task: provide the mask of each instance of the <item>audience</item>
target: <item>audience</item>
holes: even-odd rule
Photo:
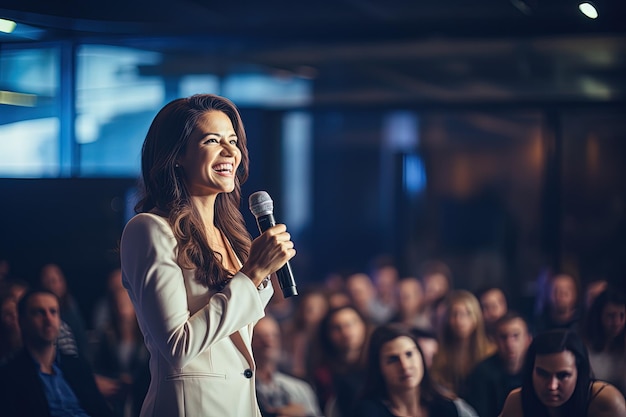
[[[363,361],[367,339],[370,330],[368,325],[357,309],[352,306],[345,306],[329,310],[320,324],[318,333],[316,350],[310,375],[319,400],[321,409],[327,414],[332,414],[326,411],[330,405],[337,408],[342,416],[347,416],[363,383],[365,372]]]
[[[433,359],[432,372],[434,380],[456,395],[462,397],[465,390],[465,379],[477,364],[488,356],[493,353],[494,349],[486,336],[479,302],[471,292],[464,290],[453,290],[446,299],[446,308],[440,333],[438,350]]]
[[[626,396],[626,296],[615,288],[608,287],[597,296],[591,305],[586,318],[583,330],[583,336],[588,349],[591,366],[596,378],[612,383]]]
[[[0,368],[0,402],[3,416],[58,416],[62,415],[83,416],[114,416],[97,388],[88,363],[79,356],[66,355],[55,348],[60,326],[60,304],[56,295],[46,290],[33,290],[25,294],[18,303],[18,317],[23,347],[16,355]]]
[[[559,328],[578,331],[581,319],[581,311],[579,306],[578,293],[578,285],[574,277],[568,274],[559,274],[554,276],[550,276],[547,281],[548,289],[547,298],[536,319],[534,329],[536,333]]]
[[[424,312],[424,305],[423,301],[424,297],[422,284],[416,277],[406,277],[397,282],[398,305],[396,314],[389,321],[402,323],[411,327],[422,329],[431,329],[432,325],[430,321],[430,317]]]
[[[40,273],[39,282],[42,288],[46,289],[55,294],[60,299],[60,312],[62,321],[66,323],[70,329],[77,346],[79,354],[84,358],[89,358],[87,335],[84,317],[79,308],[77,301],[69,291],[64,273],[58,265],[54,264],[46,264],[41,268]]]
[[[527,351],[522,372],[522,386],[512,391],[507,398],[500,417],[626,417],[626,408],[624,397],[613,385],[593,378],[587,352],[582,340],[576,332],[566,329],[557,329],[536,335]]]
[[[606,407],[618,416],[626,385],[626,302],[623,294],[604,280],[590,281],[579,298],[578,283],[572,274],[546,275],[546,285],[537,287],[535,298],[540,309],[530,322],[509,308],[509,299],[500,287],[486,287],[473,294],[463,289],[453,289],[450,269],[442,262],[430,261],[423,264],[417,276],[399,279],[397,267],[385,257],[369,264],[371,275],[360,273],[345,275],[333,272],[319,286],[303,289],[298,297],[284,299],[275,281],[276,299],[268,307],[265,318],[258,322],[252,342],[256,360],[257,395],[264,417],[305,416],[350,417],[354,411],[364,416],[392,416],[415,409],[415,398],[423,399],[419,411],[430,411],[429,398],[452,403],[455,415],[489,417],[501,416],[569,415],[573,403],[588,402],[588,411],[573,416],[604,416],[597,409]],[[106,281],[107,295],[96,301],[91,329],[86,329],[76,299],[68,292],[66,279],[58,265],[50,264],[41,269],[40,282],[59,299],[60,315],[81,332],[90,331],[92,344],[79,348],[76,334],[66,321],[48,318],[54,352],[63,360],[46,369],[68,369],[87,360],[91,362],[78,376],[52,374],[67,387],[62,399],[53,399],[52,408],[80,407],[86,415],[92,413],[85,401],[98,405],[103,398],[112,410],[105,409],[104,416],[137,417],[148,385],[147,353],[137,328],[136,316],[114,269]],[[17,359],[32,356],[23,343],[17,304],[30,284],[12,277],[0,281],[0,379],[6,387],[9,369],[15,376]],[[393,375],[405,366],[398,360],[394,365],[378,362],[379,385],[367,387],[367,403],[354,410],[368,374],[374,373],[372,358],[366,371],[368,336],[374,325],[390,338],[384,342],[371,340],[371,348],[383,351],[409,347],[420,358],[406,369],[414,369],[418,361],[425,373],[415,387],[394,383]],[[577,359],[584,374],[585,359],[595,380],[580,378],[581,384],[588,384],[593,396],[569,392],[562,377],[552,390],[540,387],[539,378],[549,372],[559,375],[571,358],[568,351]],[[568,329],[580,335],[563,337],[581,337],[588,351],[587,360],[572,347],[550,353],[545,341],[536,346],[543,354],[530,352],[531,332],[538,335],[552,329]],[[31,406],[47,410],[45,376],[35,373],[17,378],[19,384],[37,382],[41,385],[29,390],[43,393]],[[537,376],[522,363],[524,358],[559,360],[551,369],[543,361]],[[25,399],[16,396],[7,412],[13,416],[16,408],[34,410],[19,402]],[[406,371],[406,381],[409,385],[411,371]],[[555,407],[557,396],[564,401]],[[41,296],[48,304],[47,292]]]
[[[421,265],[418,276],[422,282],[424,293],[424,312],[427,316],[433,330],[437,330],[439,328],[441,317],[445,308],[444,300],[448,294],[452,289],[452,275],[450,269],[445,263],[438,261],[429,261]]]
[[[18,351],[21,347],[21,336],[18,322],[17,311],[17,301],[12,294],[7,292],[8,293],[0,294],[0,364],[4,363],[12,357],[14,353]]]
[[[398,300],[397,299],[397,284],[399,280],[399,272],[392,257],[384,255],[381,255],[373,259],[370,266],[370,274],[375,290],[375,296],[370,307],[370,313],[374,322],[378,324],[388,322],[395,313],[397,309]]]
[[[478,413],[480,417],[497,417],[501,411],[507,396],[511,390],[522,385],[522,376],[521,372],[524,358],[532,339],[526,320],[516,312],[510,311],[497,320],[494,326],[494,334],[497,347],[497,352],[477,364],[467,379],[467,388],[465,399]]]
[[[431,381],[425,361],[416,339],[408,328],[399,324],[381,325],[373,331],[369,343],[367,365],[367,377],[362,395],[351,413],[343,416],[370,417],[419,416],[458,417],[459,413],[452,399],[443,395],[437,388],[436,384]]]
[[[292,375],[302,378],[306,378],[310,353],[311,345],[316,335],[321,321],[329,309],[329,302],[325,292],[321,289],[316,288],[314,289],[305,289],[298,297],[296,301],[297,305],[293,317],[285,322],[282,327],[284,353],[280,367]]]
[[[108,305],[109,319],[97,332],[95,337],[96,341],[93,347],[92,358],[97,386],[117,415],[121,417],[130,417],[139,413],[144,397],[147,392],[150,376],[148,365],[149,355],[144,343],[142,335],[139,329],[133,305],[126,290],[112,288],[107,297]]]
[[[477,291],[476,296],[479,301],[483,315],[483,319],[485,324],[485,329],[490,340],[494,341],[494,326],[498,319],[506,314],[508,310],[508,301],[503,289],[496,286],[487,286]]]
[[[281,355],[281,334],[279,324],[273,317],[267,315],[255,324],[252,346],[256,364],[256,388],[259,405],[264,416],[306,417],[321,416],[322,414],[319,408],[316,397],[310,385],[304,381],[279,371],[278,366]]]

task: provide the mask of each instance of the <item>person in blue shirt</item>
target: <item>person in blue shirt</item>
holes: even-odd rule
[[[90,367],[84,359],[75,355],[69,355],[57,349],[57,342],[61,325],[59,301],[56,295],[46,290],[37,289],[27,292],[18,303],[18,319],[22,336],[23,348],[8,362],[0,368],[0,404],[2,404],[2,415],[7,417],[22,416],[41,416],[112,417],[113,413],[98,390]]]

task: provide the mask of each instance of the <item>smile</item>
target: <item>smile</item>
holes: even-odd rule
[[[222,163],[216,165],[212,167],[213,170],[220,173],[232,173],[233,169],[233,164],[227,163]]]

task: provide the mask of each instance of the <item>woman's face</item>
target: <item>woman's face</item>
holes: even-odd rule
[[[177,161],[184,175],[185,181],[191,194],[197,196],[207,195],[233,191],[235,186],[235,180],[237,169],[241,161],[241,152],[237,146],[238,139],[231,121],[225,113],[220,111],[208,111],[200,117],[197,124],[190,137],[184,153]]]
[[[573,353],[567,350],[559,353],[540,355],[536,355],[532,378],[534,389],[539,399],[546,407],[555,408],[560,406],[569,400],[573,393],[577,382],[577,370],[575,357]]]
[[[613,338],[619,335],[623,330],[626,323],[626,306],[612,303],[608,303],[604,308],[602,312],[602,325],[608,338]]]
[[[449,316],[449,325],[452,333],[461,339],[469,338],[476,329],[476,321],[468,306],[463,303],[458,302],[451,305]]]
[[[380,353],[380,366],[382,375],[387,387],[390,392],[400,392],[409,389],[413,389],[420,385],[424,375],[423,362],[419,351],[416,346],[415,342],[410,338],[405,336],[401,336],[383,344]]]
[[[364,343],[366,332],[365,324],[354,310],[350,309],[343,309],[334,314],[329,323],[329,332],[330,340],[337,349],[345,352],[360,349]]]

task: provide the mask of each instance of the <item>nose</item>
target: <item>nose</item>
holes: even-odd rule
[[[558,388],[558,379],[555,377],[551,377],[549,380],[548,384],[548,388],[552,391],[556,391]]]

